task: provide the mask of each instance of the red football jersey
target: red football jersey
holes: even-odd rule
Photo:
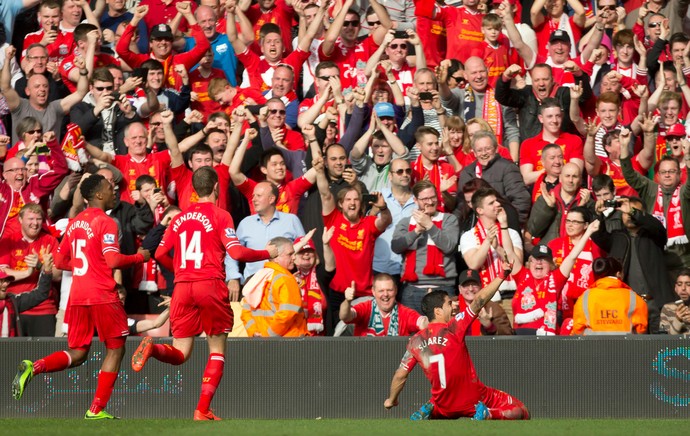
[[[175,184],[175,188],[178,204],[181,210],[186,210],[193,204],[198,202],[198,195],[192,185],[192,180],[193,172],[185,165],[181,165],[170,169],[170,178]],[[219,190],[216,205],[222,209],[229,211],[231,210],[228,200],[228,188],[230,181],[229,169],[227,165],[221,163],[214,167],[218,175],[219,183]]]
[[[56,39],[53,43],[46,46],[49,58],[49,62],[56,62],[61,63],[72,51],[74,44],[73,34],[69,32],[59,31]],[[33,44],[40,44],[45,34],[43,29],[39,30],[39,31],[30,33],[25,36],[21,58],[22,61],[27,53],[27,49]]]
[[[371,291],[373,280],[373,265],[374,247],[376,239],[382,232],[375,225],[376,216],[365,216],[356,224],[351,224],[337,208],[330,214],[323,217],[325,227],[335,226],[335,231],[331,241],[331,245],[338,266],[335,275],[330,284],[331,289],[342,293],[351,285],[351,281],[355,280],[355,293],[356,297],[372,295]],[[357,274],[352,273],[357,270]]]
[[[226,251],[230,252],[233,247],[241,247],[240,243],[236,236],[232,218],[229,213],[208,202],[195,203],[188,209],[177,216],[170,224],[156,253],[157,257],[161,253],[167,253],[174,248],[174,257],[173,264],[175,276],[175,283],[215,279],[225,280],[224,260]],[[255,261],[268,258],[267,251],[252,251],[256,256],[242,260]]]
[[[285,213],[297,214],[300,200],[303,194],[310,189],[313,184],[308,181],[304,176],[286,183],[278,186],[279,192],[279,196],[276,202],[276,210]],[[237,186],[238,190],[248,199],[251,215],[256,213],[252,199],[254,190],[258,182],[248,178],[242,183]]]
[[[352,47],[346,47],[340,37],[335,41],[335,45],[331,54],[326,56],[323,50],[323,45],[319,46],[318,53],[320,61],[331,61],[336,63],[340,70],[340,77],[343,90],[352,89],[359,86],[363,86],[367,83],[368,79],[364,72],[367,61],[379,47],[374,41],[372,36],[368,36],[366,39]]]
[[[543,132],[536,136],[526,139],[522,144],[520,148],[520,164],[529,163],[533,165],[533,171],[539,171],[543,169],[543,164],[541,160],[542,148],[551,143],[543,139]],[[583,153],[583,141],[579,136],[562,132],[558,138],[554,143],[560,146],[563,153],[565,162],[569,162],[574,158],[584,160]]]
[[[119,303],[116,285],[111,268],[106,264],[105,255],[109,252],[120,254],[118,239],[119,231],[117,223],[102,210],[98,208],[87,208],[76,217],[69,225],[58,249],[58,256],[64,256],[71,261],[73,276],[69,300],[70,305],[90,305],[110,303]]]
[[[24,270],[28,269],[25,261],[25,257],[30,254],[35,253],[39,255],[39,262],[43,262],[42,254],[46,252],[50,253],[54,255],[57,250],[58,242],[53,236],[48,233],[41,231],[37,239],[31,242],[27,241],[23,236],[21,232],[14,232],[3,234],[3,242],[0,246],[0,266],[5,266],[10,269],[17,270]],[[32,291],[38,283],[40,271],[36,269],[32,275],[22,280],[11,282],[7,288],[7,292],[13,294],[19,294]],[[23,312],[24,315],[53,315],[57,313],[56,293],[54,287],[50,293],[50,297],[33,308]]]
[[[165,151],[147,154],[142,160],[138,161],[128,154],[126,155],[116,155],[111,164],[121,171],[123,176],[120,185],[121,200],[126,201],[133,204],[134,202],[131,196],[131,192],[136,190],[136,179],[142,175],[150,175],[156,180],[157,186],[163,189],[163,193],[167,189],[168,175],[170,164],[170,154],[167,150]]]
[[[465,337],[470,330],[470,326],[477,316],[469,307],[455,316],[448,324],[440,323],[432,323],[425,329],[421,331],[411,338],[407,346],[407,351],[403,357],[400,366],[408,371],[412,370],[418,361],[421,365],[425,374],[431,383],[431,401],[436,411],[445,416],[460,414],[467,416],[473,416],[475,404],[485,397],[487,388],[478,378],[465,341]]]
[[[225,78],[225,74],[222,69],[212,68],[209,76],[204,78],[201,74],[200,69],[197,69],[188,74],[191,87],[191,91],[196,93],[197,98],[191,102],[191,109],[200,111],[205,116],[203,121],[205,124],[207,116],[214,112],[222,110],[220,103],[211,100],[208,94],[208,87],[212,79],[217,78]]]

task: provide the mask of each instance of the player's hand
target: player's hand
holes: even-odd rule
[[[384,406],[386,409],[390,409],[399,405],[397,400],[395,401],[392,400],[387,398],[384,402]]]
[[[347,288],[344,293],[345,299],[349,302],[350,302],[354,299],[355,293],[355,282],[354,279],[351,283],[350,287]]]
[[[144,262],[148,262],[150,260],[151,256],[150,251],[140,247],[137,251],[137,254],[142,254],[144,258]]]
[[[269,258],[272,259],[276,258],[279,255],[278,250],[278,249],[275,245],[268,243],[265,248],[268,252],[269,254]]]
[[[227,287],[229,294],[229,298],[231,302],[237,302],[239,301],[240,291],[240,283],[238,279],[232,279],[227,282]]]

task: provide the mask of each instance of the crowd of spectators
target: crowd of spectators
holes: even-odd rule
[[[472,335],[547,335],[631,333],[678,334],[690,332],[690,191],[686,168],[690,160],[690,21],[689,0],[196,0],[18,0],[0,2],[0,238],[0,336],[61,336],[73,272],[58,270],[51,261],[68,221],[86,207],[78,188],[89,173],[100,173],[117,189],[117,203],[108,214],[118,222],[121,253],[133,254],[142,246],[153,252],[170,219],[199,199],[190,182],[196,169],[213,166],[218,175],[218,205],[232,213],[240,243],[256,250],[273,243],[280,254],[270,262],[241,263],[226,256],[227,291],[249,336],[343,335],[411,335],[428,324],[419,303],[430,290],[446,291],[461,311],[471,303],[479,289],[501,275],[503,262],[513,263],[512,274],[470,329]],[[141,266],[113,271],[128,314],[166,313],[175,274],[152,259]]]

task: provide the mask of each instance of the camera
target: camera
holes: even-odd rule
[[[377,196],[372,194],[364,194],[363,197],[362,202],[363,200],[364,205],[367,205],[376,203],[377,199]]]
[[[422,101],[429,101],[433,100],[433,94],[430,92],[420,92],[419,95],[419,99]]]
[[[395,31],[394,34],[394,38],[397,39],[408,39],[409,37],[409,35],[404,31]]]
[[[622,205],[622,201],[616,200],[605,200],[604,202],[604,206],[606,207],[610,207],[615,208],[619,207]]]
[[[153,191],[154,194],[159,193],[162,191],[161,188],[154,188]]]

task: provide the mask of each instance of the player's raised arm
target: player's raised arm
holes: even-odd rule
[[[478,314],[479,312],[494,295],[504,281],[510,274],[512,270],[512,263],[503,262],[503,273],[502,277],[497,277],[490,283],[479,291],[476,296],[470,307],[473,313]]]

